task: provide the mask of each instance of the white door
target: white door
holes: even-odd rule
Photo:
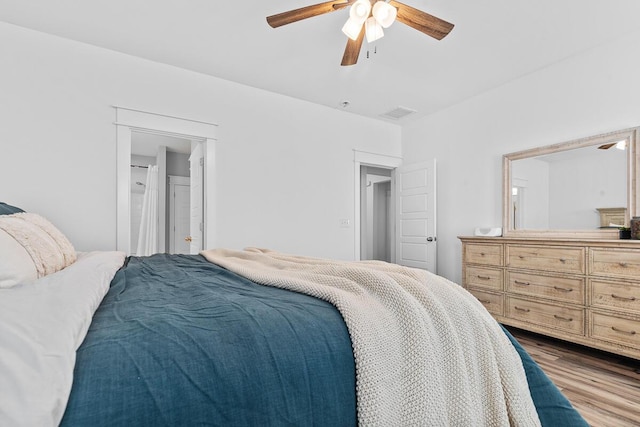
[[[435,159],[431,161],[398,167],[396,173],[396,262],[402,265],[420,268],[436,273],[437,238],[436,233],[436,164]]]
[[[187,177],[173,176],[169,176],[169,193],[170,197],[169,202],[169,247],[170,253],[186,254],[190,254],[190,245],[188,241],[190,234],[190,179]]]
[[[204,143],[199,143],[193,150],[190,157],[190,204],[191,208],[190,217],[190,248],[189,252],[192,254],[197,254],[203,249],[204,237],[204,163]]]

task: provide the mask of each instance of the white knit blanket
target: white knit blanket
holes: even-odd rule
[[[377,261],[349,262],[294,256],[267,250],[251,248],[243,251],[209,250],[201,253],[206,259],[257,283],[286,289],[310,295],[332,303],[342,315],[350,333],[356,367],[357,414],[359,426],[539,426],[540,422],[529,392],[526,377],[519,356],[497,323],[474,297],[461,287],[441,277],[425,271]]]

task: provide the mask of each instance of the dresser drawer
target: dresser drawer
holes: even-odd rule
[[[465,286],[479,287],[484,288],[498,290],[503,290],[503,271],[498,269],[467,266],[465,270]]]
[[[514,272],[509,271],[507,274],[507,291],[519,294],[549,298],[554,300],[572,302],[578,304],[584,304],[585,298],[585,282],[584,278],[551,276]]]
[[[483,305],[491,314],[496,315],[502,316],[504,313],[504,298],[502,294],[487,292],[475,289],[469,289],[469,292],[473,294]]]
[[[585,247],[551,247],[529,246],[507,245],[507,266],[515,268],[532,269],[537,270],[563,272],[581,274],[585,273]]]
[[[590,248],[590,273],[593,275],[600,275],[610,277],[614,277],[631,278],[636,279],[640,277],[640,249],[636,250],[630,249],[608,249]]]
[[[497,266],[503,266],[503,246],[500,244],[474,244],[465,244],[463,257],[465,263]]]
[[[625,318],[597,312],[591,312],[591,332],[590,337],[615,343],[634,347],[640,349],[640,320]]]
[[[584,335],[584,309],[556,305],[535,301],[511,297],[507,297],[506,312],[507,317],[538,325],[560,330],[573,334]]]
[[[596,279],[591,279],[591,305],[595,307],[605,308],[615,310],[621,309],[635,311],[640,313],[640,285],[635,283],[615,282]]]

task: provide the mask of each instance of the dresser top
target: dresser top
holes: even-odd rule
[[[494,237],[472,236],[457,236],[462,242],[491,243],[507,243],[552,246],[595,246],[602,247],[635,248],[640,249],[640,240],[630,239],[616,239],[614,240],[604,239],[566,238],[534,237]]]

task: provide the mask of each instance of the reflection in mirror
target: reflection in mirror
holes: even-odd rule
[[[629,224],[629,217],[635,215],[637,174],[636,169],[637,129],[626,130],[510,154],[504,156],[503,211],[503,224],[505,235],[548,234],[565,234],[589,237],[612,237],[611,231]]]
[[[599,149],[595,145],[578,149],[512,161],[512,194],[514,229],[594,229],[601,226],[598,208],[626,206],[627,185],[626,180],[626,150],[613,148],[607,150]]]

